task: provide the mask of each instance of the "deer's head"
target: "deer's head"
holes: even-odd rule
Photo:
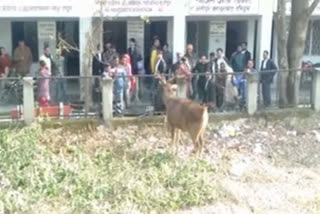
[[[173,84],[169,81],[168,83],[163,75],[162,75],[156,75],[155,78],[159,80],[160,85],[162,85],[164,94],[164,96],[168,98],[169,97],[175,97],[177,92],[177,85],[175,84]]]

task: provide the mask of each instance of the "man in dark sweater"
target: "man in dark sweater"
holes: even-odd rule
[[[241,45],[239,45],[236,52],[234,53],[233,54],[230,61],[232,67],[235,73],[236,72],[243,72],[246,66],[245,61],[245,56],[242,52],[242,48]]]
[[[244,42],[241,44],[242,48],[242,54],[243,52],[245,62],[244,62],[246,66],[251,58],[251,54],[247,49],[247,42]]]

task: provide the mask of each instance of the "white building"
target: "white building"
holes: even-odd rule
[[[104,9],[105,16],[109,17],[104,24],[104,42],[110,41],[114,43],[120,52],[126,52],[129,38],[134,37],[144,52],[146,57],[151,45],[151,40],[154,35],[158,35],[162,42],[167,42],[171,46],[173,53],[183,52],[187,43],[195,44],[195,50],[198,55],[214,52],[218,48],[224,48],[228,57],[235,50],[237,44],[244,41],[248,42],[248,48],[257,63],[261,60],[263,50],[271,50],[273,26],[273,1],[265,0],[148,0],[109,0]],[[26,0],[22,1],[14,0],[1,0],[0,11],[0,46],[4,46],[11,54],[19,39],[24,39],[31,48],[36,62],[42,53],[44,42],[49,42],[52,49],[56,47],[57,36],[61,35],[69,42],[80,47],[80,55],[76,52],[68,54],[68,74],[74,74],[83,73],[82,62],[85,58],[84,53],[86,46],[86,33],[92,29],[92,17],[99,16],[99,7],[94,0]],[[146,23],[140,18],[144,16],[149,17],[151,23]],[[319,35],[317,34],[309,39],[316,41]],[[317,53],[309,48],[307,52],[311,54]],[[313,21],[314,25],[318,25],[318,21]],[[316,50],[320,53],[320,47]],[[320,45],[317,40],[316,44]]]

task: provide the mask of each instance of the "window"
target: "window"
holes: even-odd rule
[[[304,55],[320,55],[320,20],[313,20],[309,22],[307,33],[305,46]]]
[[[31,50],[33,57],[34,62],[38,61],[39,56],[38,49],[38,45],[37,26],[37,22],[31,22],[33,21],[26,22],[22,22],[18,21],[20,22],[12,22],[12,44],[13,50],[17,47],[19,39],[20,40],[24,40],[26,44]]]

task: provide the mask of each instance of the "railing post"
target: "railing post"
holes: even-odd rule
[[[180,98],[187,98],[187,93],[186,93],[187,91],[186,78],[182,77],[178,77],[177,80],[177,87],[178,85],[177,92],[177,97]]]
[[[113,82],[112,78],[108,77],[104,77],[102,81],[102,102],[103,118],[104,122],[108,125],[111,125],[111,123],[113,116]]]
[[[259,78],[259,74],[257,73],[250,73],[247,75],[247,79],[246,96],[246,100],[247,112],[249,115],[253,115],[257,112],[258,106],[258,92]]]
[[[313,74],[312,91],[312,109],[319,113],[320,110],[320,70],[316,69],[314,69]]]
[[[24,77],[23,80],[23,108],[24,120],[27,125],[31,124],[34,121],[35,117],[35,110],[34,97],[34,93],[33,82],[34,82],[32,77]]]

